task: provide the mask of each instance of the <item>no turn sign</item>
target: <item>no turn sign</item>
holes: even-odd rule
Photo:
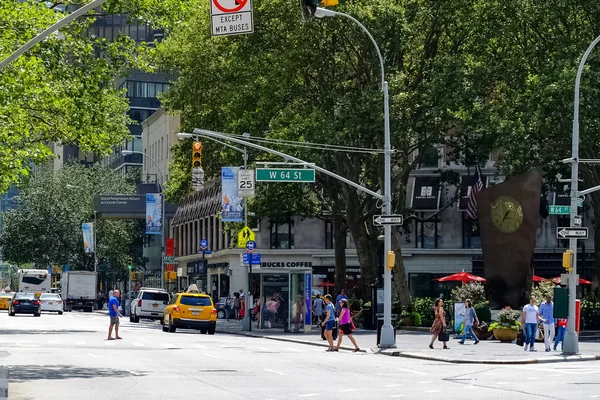
[[[223,36],[249,33],[253,33],[253,23],[252,0],[211,0],[211,27],[213,36]]]

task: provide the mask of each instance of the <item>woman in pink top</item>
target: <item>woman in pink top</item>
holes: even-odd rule
[[[339,316],[340,330],[341,330],[338,341],[335,351],[339,351],[340,346],[342,342],[343,335],[349,336],[348,337],[355,347],[354,352],[358,352],[360,350],[352,334],[351,312],[348,306],[348,300],[343,297],[340,301],[341,312]]]

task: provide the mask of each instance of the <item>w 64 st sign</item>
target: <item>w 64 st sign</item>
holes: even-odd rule
[[[243,34],[253,32],[253,23],[252,0],[211,0],[211,24],[213,36],[221,36]]]

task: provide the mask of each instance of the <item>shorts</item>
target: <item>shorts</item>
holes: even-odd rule
[[[117,316],[110,316],[110,324],[113,325],[119,325],[120,321],[119,323],[119,317]]]
[[[341,330],[344,335],[351,335],[353,331],[350,323],[346,324],[342,324],[340,327]]]
[[[334,328],[335,321],[333,320],[329,321],[327,321],[325,325],[325,330],[330,331],[332,331]]]

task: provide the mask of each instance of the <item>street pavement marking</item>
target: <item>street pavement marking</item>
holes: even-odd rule
[[[551,375],[551,377],[561,377],[564,375],[562,374],[555,374]]]
[[[384,386],[387,388],[390,388],[403,386],[403,384],[389,384]]]
[[[209,357],[216,358],[214,359],[219,358],[218,356],[205,353],[202,355]]]
[[[404,397],[407,395],[401,394],[397,394],[395,395],[391,395],[390,398],[399,398]]]
[[[425,372],[402,368],[398,368],[399,372],[400,371],[411,373],[422,375],[426,375],[427,373]]]
[[[302,350],[300,350],[292,348],[285,347],[281,349],[286,350],[294,352],[302,352]]]
[[[592,398],[596,398],[600,397],[600,393],[599,395],[595,395],[589,396]]]
[[[417,383],[421,384],[426,384],[433,383],[433,381],[421,381]]]
[[[135,376],[143,376],[143,374],[132,370],[130,370],[126,371]]]
[[[77,346],[85,346],[86,342],[84,341],[79,341],[75,343]]]
[[[339,392],[351,392],[359,390],[360,389],[341,389],[343,390],[339,390]]]
[[[92,353],[88,353],[88,355],[94,358],[98,358],[100,357]]]
[[[137,347],[145,347],[145,344],[136,342],[134,342],[133,345]]]
[[[528,377],[527,380],[537,380],[540,378],[536,377]]]
[[[269,372],[277,374],[282,376],[286,376],[288,375],[282,372],[270,369],[263,369],[267,372]]]
[[[193,344],[192,347],[194,348],[201,349],[205,349],[206,347],[206,346],[198,344]]]
[[[311,397],[320,396],[320,394],[318,393],[310,393],[306,394],[298,395],[298,397]]]
[[[428,391],[424,391],[424,393],[436,393],[441,391],[439,390],[426,390]]]

